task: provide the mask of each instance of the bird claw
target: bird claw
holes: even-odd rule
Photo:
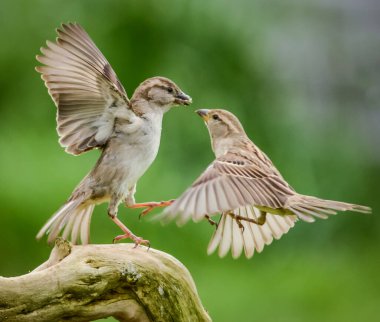
[[[241,229],[242,233],[244,233],[245,228],[243,224],[242,224],[240,220],[236,219],[236,221],[238,225],[239,229]]]
[[[135,244],[134,248],[136,248],[140,245],[144,245],[147,246],[148,250],[150,249],[151,245],[149,240],[142,239],[141,237],[136,237],[136,239],[134,239]]]
[[[218,227],[218,223],[215,221],[211,219],[209,215],[205,215],[205,217],[210,224],[211,225],[216,227],[217,230]]]
[[[118,240],[127,239],[131,239],[135,244],[134,248],[135,248],[140,245],[144,245],[144,244],[148,247],[148,251],[151,246],[150,243],[150,241],[134,235],[132,234],[127,233],[120,235],[116,236],[113,240],[113,243],[117,242]]]
[[[175,200],[176,199],[170,199],[172,200],[157,202],[151,202],[136,204],[127,207],[132,208],[145,208],[139,215],[139,221],[143,217],[150,213],[150,212],[156,208],[161,207],[166,207],[171,205]]]
[[[139,215],[139,220],[141,220],[141,218],[145,216],[149,213],[154,209],[157,207],[161,207],[159,206],[151,206],[149,207],[148,207],[142,211]]]

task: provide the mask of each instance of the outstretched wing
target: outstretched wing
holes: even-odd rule
[[[199,221],[203,219],[205,214],[213,214],[219,212],[224,212],[248,205],[275,208],[283,208],[289,196],[294,195],[294,191],[281,176],[277,170],[265,171],[266,169],[234,153],[229,153],[221,157],[216,159],[206,170],[193,184],[190,188],[183,193],[174,203],[165,210],[160,218],[164,221],[168,221],[177,217],[177,224],[184,224],[191,218],[195,221]]]
[[[47,40],[47,48],[41,48],[42,55],[37,56],[37,60],[46,66],[37,66],[36,71],[40,72],[50,95],[57,106],[57,131],[60,138],[59,142],[69,153],[77,155],[91,149],[103,146],[113,131],[114,123],[116,115],[126,118],[134,112],[129,108],[129,100],[123,87],[109,63],[82,27],[75,23],[64,24],[57,30],[58,36],[55,43]]]
[[[242,220],[240,222],[243,228],[240,228],[237,221],[231,216],[227,214],[222,214],[218,226],[211,239],[207,250],[208,254],[212,253],[218,248],[218,255],[223,258],[231,248],[232,258],[238,258],[244,249],[245,256],[249,258],[253,256],[255,251],[260,253],[263,250],[264,246],[272,243],[273,239],[279,239],[284,234],[288,232],[295,224],[297,217],[292,215],[282,216],[267,214],[265,223],[261,225]],[[236,209],[232,211],[234,215],[237,215],[251,219],[257,220],[260,215],[260,211],[252,206],[247,206]]]

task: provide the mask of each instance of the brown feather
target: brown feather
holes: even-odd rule
[[[74,154],[79,154],[97,147],[102,147],[111,134],[117,110],[130,110],[128,98],[124,89],[109,63],[80,25],[76,24],[64,24],[57,31],[58,37],[55,43],[48,41],[46,48],[41,48],[42,56],[37,56],[37,60],[47,66],[38,66],[36,70],[41,73],[49,92],[57,107],[57,130],[60,137],[60,144],[65,147],[67,152]],[[101,130],[103,139],[99,140],[97,135]],[[71,125],[67,128],[68,117]],[[115,110],[110,108],[115,105]]]

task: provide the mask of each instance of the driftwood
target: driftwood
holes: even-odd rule
[[[91,321],[111,316],[120,321],[211,321],[200,301],[193,281],[188,271],[178,260],[163,252],[141,246],[136,248],[131,244],[99,245],[73,246],[62,239],[58,239],[48,261],[43,264],[30,273],[22,276],[8,278],[0,277],[0,321],[15,321],[19,322],[30,321],[46,322],[59,321]]]

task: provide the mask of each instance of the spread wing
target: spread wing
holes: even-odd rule
[[[213,214],[232,210],[249,205],[274,208],[283,208],[288,198],[288,197],[295,194],[294,190],[288,185],[275,168],[269,167],[265,168],[234,153],[229,153],[221,157],[216,159],[196,181],[172,205],[165,209],[160,219],[167,221],[174,219],[178,216],[177,220],[178,224],[184,224],[191,218],[195,221],[199,221],[203,219],[205,214]]]
[[[57,131],[60,138],[59,142],[69,153],[77,155],[91,149],[103,146],[112,133],[116,114],[125,118],[134,113],[129,107],[129,100],[123,87],[109,63],[82,27],[78,23],[63,24],[57,31],[58,37],[55,42],[47,41],[47,48],[41,48],[42,55],[37,56],[37,60],[46,66],[37,66],[36,71],[40,72],[50,95],[57,106]]]
[[[272,243],[273,239],[278,239],[292,228],[297,220],[297,216],[281,216],[269,214],[266,215],[266,221],[262,226],[246,221],[239,221],[244,228],[240,228],[236,220],[227,214],[222,214],[218,226],[211,239],[207,250],[208,254],[213,253],[218,247],[218,256],[223,257],[231,250],[232,258],[238,258],[244,249],[245,256],[249,258],[253,256],[255,251],[260,253],[263,250],[264,246]],[[252,206],[247,206],[233,210],[233,214],[256,220],[260,217],[260,211]]]

